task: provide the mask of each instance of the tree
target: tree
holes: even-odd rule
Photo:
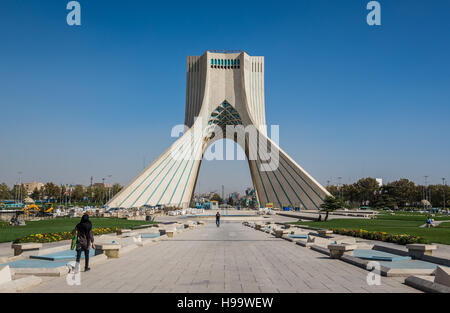
[[[10,189],[6,183],[2,183],[1,185],[0,183],[0,199],[4,200],[8,200],[12,198]]]
[[[329,213],[329,212],[334,211],[341,208],[345,207],[345,204],[341,198],[337,197],[330,196],[326,196],[323,203],[321,204],[320,208],[326,211],[326,215],[324,221],[327,221]]]
[[[396,209],[398,208],[396,199],[393,195],[395,188],[395,187],[388,185],[384,185],[381,189],[374,202],[373,201],[373,206],[377,208],[385,208]]]
[[[408,180],[409,179],[403,179],[405,178],[392,182],[386,185],[390,188],[389,193],[392,197],[398,207],[403,208],[410,205],[414,202],[414,196],[415,186],[414,182]]]
[[[51,182],[49,182],[45,184],[43,188],[43,196],[47,198],[47,200],[52,199],[56,199],[60,197],[61,190],[60,187],[55,184]]]
[[[219,205],[222,204],[223,204],[223,200],[220,196],[220,195],[216,193],[209,199],[212,201],[218,201]]]
[[[335,196],[337,196],[339,191],[338,192],[338,187],[334,185],[330,185],[326,186],[327,191],[331,194]]]
[[[31,198],[34,200],[40,200],[41,196],[41,194],[40,190],[36,187],[33,191],[31,195]]]
[[[355,207],[359,207],[360,204],[359,199],[360,198],[359,195],[358,190],[356,186],[356,184],[346,184],[342,186],[342,191],[343,199],[344,201],[348,201],[351,205]]]
[[[11,196],[12,196],[19,201],[22,202],[25,197],[27,196],[26,194],[26,190],[23,184],[21,185],[17,184],[15,185],[14,185],[11,191]]]
[[[369,205],[373,202],[374,202],[376,193],[378,193],[380,187],[376,179],[372,178],[368,177],[370,178],[363,178],[359,180],[358,181],[355,185],[358,200],[360,204],[364,204],[368,201]]]
[[[88,199],[88,201],[93,202],[94,202],[94,187],[92,186],[88,186],[85,195]]]
[[[80,185],[76,185],[73,190],[72,195],[72,199],[77,202],[81,202],[85,196],[84,187]]]
[[[95,203],[102,204],[106,202],[106,197],[108,190],[108,188],[106,188],[102,185],[95,185],[93,188],[93,196],[94,194],[93,200]]]
[[[112,195],[110,196],[114,196],[115,195],[122,190],[123,187],[120,184],[116,183],[112,186]]]

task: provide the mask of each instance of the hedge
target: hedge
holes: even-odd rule
[[[427,240],[421,237],[405,234],[389,234],[385,232],[369,231],[361,229],[332,228],[333,232],[336,234],[346,235],[371,240],[377,240],[381,241],[394,243],[403,245],[415,243],[427,243]]]

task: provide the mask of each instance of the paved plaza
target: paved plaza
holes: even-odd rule
[[[211,222],[202,227],[178,234],[173,238],[137,249],[116,259],[93,266],[90,272],[82,273],[80,286],[68,286],[65,277],[50,278],[45,276],[42,284],[25,292],[200,292],[324,292],[419,292],[403,284],[404,278],[381,277],[381,286],[369,286],[366,282],[367,271],[339,260],[329,259],[327,256],[284,240],[275,238],[271,235],[248,228],[237,222],[224,222],[219,229]]]

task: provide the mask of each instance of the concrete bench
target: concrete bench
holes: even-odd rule
[[[168,238],[173,238],[176,231],[177,230],[170,229],[166,229],[165,231],[165,235],[166,234]]]
[[[42,244],[40,243],[21,243],[19,244],[12,244],[11,248],[14,249],[14,256],[20,255],[21,254],[25,252],[38,251],[41,247],[42,249]]]
[[[333,243],[330,239],[324,238],[317,236],[313,236],[308,234],[307,243],[314,244],[321,246],[326,247],[331,244],[333,244]]]
[[[283,236],[284,232],[283,230],[277,229],[273,231],[276,238],[281,238]]]
[[[103,254],[103,253],[109,258],[119,258],[119,251],[122,245],[110,243],[112,244],[95,244],[95,255]]]
[[[191,230],[195,228],[196,226],[195,224],[191,222],[192,223],[188,223],[184,224],[184,227]]]
[[[328,237],[333,234],[333,231],[332,230],[322,229],[321,230],[317,230],[318,235],[322,237]]]
[[[334,259],[340,259],[344,254],[347,255],[353,255],[353,249],[354,251],[357,247],[357,245],[339,244],[332,244],[327,246],[330,252],[330,257]]]
[[[117,230],[116,234],[118,235],[122,235],[122,234],[131,232],[131,229],[121,229]]]
[[[406,247],[408,250],[408,255],[415,259],[419,259],[423,258],[424,255],[428,255],[430,256],[432,255],[432,251],[437,249],[437,245],[421,244],[407,244]]]

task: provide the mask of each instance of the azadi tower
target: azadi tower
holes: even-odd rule
[[[317,209],[329,193],[272,140],[267,135],[264,94],[264,57],[251,56],[244,52],[217,52],[207,51],[201,56],[187,56],[187,75],[185,129],[181,137],[167,150],[106,204],[112,208],[125,208],[160,205],[175,206],[181,208],[187,208],[191,201],[204,152],[215,140],[223,138],[233,139],[241,146],[247,158],[254,187],[256,191],[259,206],[264,207],[271,203],[276,207],[298,207],[306,209]],[[234,127],[234,132],[229,131]]]

